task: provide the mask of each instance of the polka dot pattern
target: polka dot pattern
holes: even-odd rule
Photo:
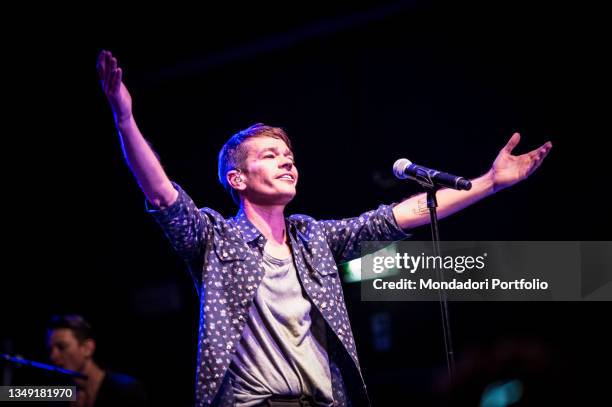
[[[175,183],[179,196],[173,205],[162,210],[149,210],[164,231],[176,251],[187,263],[196,284],[200,300],[199,344],[196,383],[196,403],[197,407],[212,406],[233,406],[233,398],[224,379],[233,354],[240,339],[255,294],[264,275],[262,259],[266,239],[251,223],[241,210],[235,218],[225,219],[217,212],[208,208],[198,209],[189,196]],[[325,319],[329,335],[334,335],[340,345],[329,353],[332,367],[332,382],[334,393],[334,405],[341,406],[351,405],[344,381],[351,371],[358,379],[365,395],[365,385],[362,378],[353,335],[346,308],[337,264],[360,257],[360,243],[366,241],[393,241],[407,237],[395,221],[391,206],[381,204],[379,208],[351,219],[318,221],[305,215],[293,215],[286,219],[291,248],[300,281],[309,299]],[[337,356],[342,351],[347,357]]]

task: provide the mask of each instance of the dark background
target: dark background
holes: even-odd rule
[[[98,10],[37,10],[19,14],[24,23],[11,30],[5,56],[5,196],[7,225],[2,285],[0,350],[40,361],[46,360],[45,323],[53,313],[77,312],[89,317],[99,334],[97,357],[103,365],[141,378],[156,405],[188,405],[192,399],[197,339],[198,303],[191,279],[150,217],[144,213],[144,199],[122,159],[112,117],[97,80],[95,61],[100,49],[111,49],[125,71],[124,80],[133,95],[135,116],[142,131],[159,154],[169,175],[186,189],[198,205],[212,207],[229,217],[237,210],[216,180],[216,155],[227,137],[257,121],[285,128],[292,139],[301,176],[298,195],[287,211],[322,218],[348,217],[419,192],[412,183],[394,181],[390,169],[396,158],[406,157],[418,163],[470,177],[483,175],[514,130],[523,134],[516,153],[528,152],[550,139],[555,146],[543,166],[530,179],[440,222],[443,240],[608,240],[609,208],[605,171],[608,158],[608,43],[603,11],[581,2],[563,6],[555,3],[415,1],[316,5],[296,4],[194,8],[164,5],[131,10],[119,5],[101,5]],[[450,396],[456,405],[476,405],[488,383],[518,378],[525,386],[524,404],[545,405],[597,397],[609,381],[610,303],[451,303],[450,310],[459,373],[456,387],[443,385],[445,368],[438,303],[361,303],[358,284],[346,284],[345,292],[364,373],[374,405],[433,405]],[[14,381],[27,385],[37,373],[19,369]],[[421,227],[415,237],[428,239],[430,230]]]

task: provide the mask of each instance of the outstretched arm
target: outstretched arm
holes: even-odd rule
[[[506,145],[499,153],[490,170],[484,175],[471,181],[473,187],[468,191],[461,191],[450,189],[442,189],[437,192],[438,210],[438,218],[444,218],[490,195],[527,178],[540,166],[552,147],[552,143],[548,142],[531,152],[517,156],[511,154],[513,150],[520,141],[520,135],[516,132],[510,139]],[[394,207],[393,212],[398,224],[402,229],[407,230],[426,224],[430,222],[429,211],[426,204],[426,194],[422,193],[407,199]]]
[[[159,209],[169,206],[176,200],[178,193],[171,183],[155,154],[139,130],[132,114],[132,100],[130,94],[122,81],[122,69],[118,67],[117,61],[109,51],[102,51],[98,57],[97,68],[102,87],[112,109],[117,129],[119,133],[125,158],[139,185],[149,202]]]

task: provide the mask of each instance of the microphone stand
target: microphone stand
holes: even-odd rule
[[[434,256],[441,256],[439,230],[438,226],[437,207],[438,206],[436,194],[439,188],[428,175],[423,178],[419,177],[415,180],[426,190],[427,201],[427,205],[430,215],[432,238]],[[445,351],[449,380],[453,380],[455,365],[451,334],[447,295],[446,290],[439,288],[439,298]],[[444,278],[442,271],[436,267],[436,273],[438,281],[443,282]]]
[[[75,378],[87,379],[87,376],[81,373],[74,371],[47,364],[18,357],[7,354],[0,354],[0,361],[3,361],[20,366],[24,366],[31,367],[36,369],[54,372],[64,376]]]

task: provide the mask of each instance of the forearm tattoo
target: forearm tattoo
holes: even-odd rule
[[[428,215],[429,211],[429,210],[427,206],[427,202],[426,198],[422,198],[417,200],[417,205],[412,210],[415,215],[420,216],[424,216]]]

